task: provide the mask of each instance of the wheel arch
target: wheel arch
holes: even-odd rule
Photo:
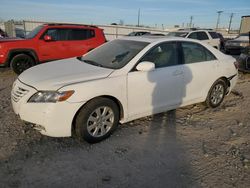
[[[224,76],[223,76],[219,78],[214,81],[212,85],[209,89],[207,93],[206,98],[204,102],[204,104],[205,104],[209,107],[214,108],[219,106],[223,101],[224,97],[229,91],[230,85],[230,81]],[[220,81],[224,82],[226,88],[225,88],[226,90],[222,99],[218,104],[211,104],[210,100],[208,99],[211,97],[209,97],[213,87],[214,87],[217,82],[218,82]]]
[[[99,98],[106,98],[111,100],[118,106],[119,112],[119,120],[121,120],[124,116],[124,109],[122,104],[116,97],[108,95],[100,95],[102,96],[98,96],[93,98],[89,100],[80,107],[75,114],[71,125],[71,132],[73,136],[75,132],[76,118],[82,108],[84,108],[85,105],[91,101],[96,99]]]
[[[24,54],[28,55],[34,59],[35,64],[37,64],[39,61],[39,59],[36,52],[34,51],[36,50],[30,49],[13,49],[9,51],[8,56],[7,63],[8,61],[7,65],[10,66],[10,61],[11,63],[12,58],[19,54]]]
[[[91,48],[86,52],[89,52],[93,50],[95,48]]]
[[[228,77],[227,79],[224,75],[223,77],[221,77],[215,81],[216,83],[216,81],[221,79],[222,80],[226,83],[227,88],[226,89],[226,94],[227,94],[231,85],[230,81],[228,79]]]

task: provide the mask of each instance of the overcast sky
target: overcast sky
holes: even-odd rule
[[[240,26],[240,19],[242,15],[250,15],[250,0],[170,0],[107,0],[73,0],[69,1],[65,0],[44,0],[40,1],[36,0],[0,0],[0,19],[8,20],[11,19],[23,20],[22,19],[46,21],[76,22],[90,24],[109,24],[114,22],[119,23],[119,20],[123,20],[125,24],[137,24],[138,9],[140,8],[141,12],[141,24],[152,26],[158,25],[157,26],[172,27],[175,25],[180,25],[190,23],[190,17],[193,16],[193,22],[195,26],[206,27],[215,27],[217,18],[217,11],[220,10],[224,11],[221,16],[220,26],[224,27],[228,26],[230,14],[234,12],[233,23],[233,27],[236,28]]]

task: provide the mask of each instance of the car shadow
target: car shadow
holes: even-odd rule
[[[166,107],[167,112],[155,115],[152,116],[151,124],[149,125],[148,138],[145,144],[145,148],[154,143],[154,147],[158,149],[152,152],[156,152],[155,156],[156,155],[163,156],[159,159],[164,169],[160,172],[161,178],[161,182],[164,186],[162,187],[198,187],[192,180],[193,174],[188,154],[185,150],[186,144],[182,141],[181,137],[178,133],[178,128],[176,123],[176,119],[177,115],[175,109]],[[192,81],[192,72],[185,64],[180,66],[183,72],[183,81],[184,84],[180,86],[173,85],[173,87],[182,87],[177,90],[181,93],[175,93],[180,99],[178,104],[175,104],[174,108],[178,108],[182,104],[183,100],[186,96],[186,88],[188,84]],[[152,94],[152,100],[153,114],[158,112],[157,106],[159,93],[162,88],[158,85],[159,80],[154,79],[150,72],[148,74],[148,78],[150,82],[155,84],[154,90]],[[165,96],[167,101],[169,96]]]

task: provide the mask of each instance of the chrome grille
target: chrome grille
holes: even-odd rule
[[[13,88],[12,93],[12,97],[13,101],[17,102],[30,91],[28,90],[18,86],[17,86]]]

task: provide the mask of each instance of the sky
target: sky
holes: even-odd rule
[[[64,0],[0,0],[0,20],[7,20],[11,19],[18,20],[31,20],[44,21],[67,22],[72,22],[90,24],[107,24],[123,22],[127,24],[137,25],[138,11],[140,8],[140,24],[142,25],[172,28],[175,25],[185,25],[190,22],[190,17],[193,17],[192,23],[197,27],[215,28],[218,15],[216,11],[223,11],[221,15],[219,27],[228,27],[231,13],[234,13],[232,21],[232,27],[235,29],[239,28],[241,16],[246,15],[250,15],[250,0],[112,0],[70,0],[72,1]]]

